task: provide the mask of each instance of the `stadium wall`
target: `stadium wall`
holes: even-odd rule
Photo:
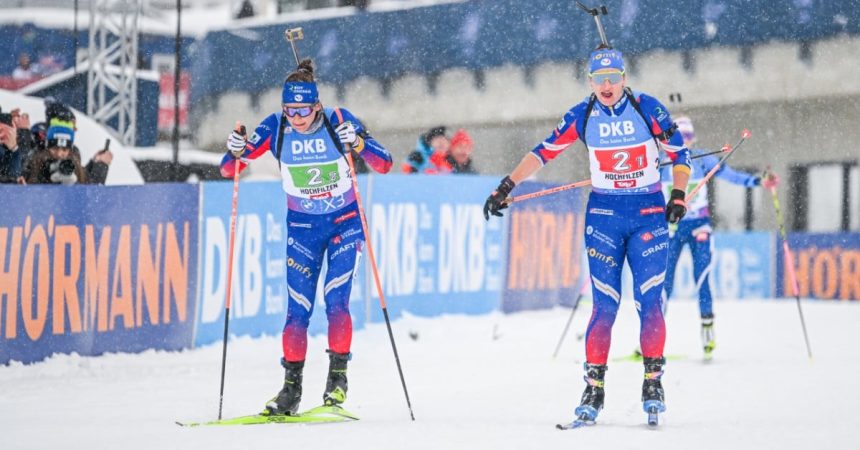
[[[174,350],[209,344],[221,339],[231,183],[214,182],[197,184],[160,184],[126,187],[78,186],[0,186],[0,275],[0,363],[39,361],[55,353],[98,355],[107,352],[137,352],[149,349]],[[484,222],[481,209],[484,198],[496,185],[495,177],[415,177],[409,176],[360,177],[382,280],[391,315],[482,314],[498,310],[509,312],[569,305],[582,284],[586,265],[581,251],[583,194],[577,191],[513,205],[504,219]],[[291,237],[285,235],[283,195],[278,182],[242,182],[241,188],[230,334],[254,336],[279,334],[283,324],[287,303],[284,254]],[[775,233],[715,233],[717,256],[712,283],[717,299],[784,298],[786,281]],[[834,234],[791,234],[788,241],[796,251],[803,298],[860,300],[860,233]],[[354,285],[351,309],[356,329],[382,320],[368,271],[363,266]],[[682,257],[675,298],[695,298],[689,256]],[[311,334],[326,332],[325,314],[317,313],[312,321]],[[551,186],[542,183],[528,183],[515,189],[515,195]],[[628,279],[624,292],[633,292]]]

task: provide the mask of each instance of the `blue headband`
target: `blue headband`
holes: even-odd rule
[[[589,63],[589,73],[593,73],[602,69],[616,69],[622,72],[625,70],[621,51],[607,49],[605,50],[597,50],[591,53]]]
[[[301,103],[314,104],[318,102],[318,92],[316,84],[312,82],[285,82],[282,94],[282,103]]]

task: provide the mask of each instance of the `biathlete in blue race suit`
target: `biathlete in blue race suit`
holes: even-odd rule
[[[706,359],[710,359],[715,346],[715,336],[713,328],[714,318],[709,278],[712,268],[712,259],[713,245],[711,236],[713,232],[708,201],[708,186],[706,183],[694,198],[688,199],[688,213],[676,226],[670,226],[669,252],[666,276],[664,287],[664,302],[671,298],[678,259],[685,245],[689,246],[692,254],[694,275],[699,296],[699,305],[702,324],[701,335]],[[770,172],[765,178],[737,171],[723,163],[713,176],[738,185],[749,187],[762,186],[766,188],[775,187],[778,183],[778,177]],[[719,163],[719,157],[712,155],[698,157],[692,160],[692,172],[689,180],[688,193]],[[675,120],[686,147],[691,148],[691,157],[708,153],[707,150],[690,147],[696,142],[695,130],[690,117],[682,116]],[[665,167],[660,170],[665,190],[671,186],[671,171]]]
[[[287,224],[286,275],[289,301],[286,321],[282,336],[283,356],[281,363],[286,370],[283,387],[276,397],[267,403],[264,414],[296,414],[301,397],[302,373],[307,349],[307,331],[324,257],[329,265],[323,286],[328,321],[329,373],[323,400],[327,405],[338,405],[345,401],[347,389],[346,367],[351,355],[352,324],[349,309],[351,286],[361,254],[364,238],[349,167],[343,152],[347,143],[371,168],[380,173],[387,173],[393,164],[391,156],[350,112],[342,108],[323,108],[319,101],[311,61],[305,60],[286,78],[282,95],[283,111],[269,115],[260,123],[249,141],[238,130],[230,134],[227,145],[230,152],[222,159],[221,172],[224,177],[232,177],[236,169],[243,170],[250,161],[270,152],[278,161],[287,203]]]
[[[673,134],[675,127],[667,109],[653,97],[625,88],[625,71],[621,51],[599,48],[589,56],[589,79],[594,94],[569,110],[546,140],[536,146],[487,199],[484,209],[485,216],[498,215],[507,206],[505,199],[516,185],[530,176],[580,138],[584,141],[589,157],[592,188],[587,207],[585,237],[594,299],[593,310],[586,336],[586,387],[576,417],[594,420],[604,403],[604,382],[612,330],[621,299],[621,271],[626,258],[633,273],[635,304],[640,317],[640,342],[644,357],[645,371],[642,400],[646,411],[654,405],[661,411],[665,409],[661,380],[664,362],[665,325],[662,310],[662,292],[668,252],[668,222],[675,223],[685,215],[684,192],[690,171],[689,151],[684,147],[680,134]],[[672,162],[675,188],[667,205],[661,190],[659,149],[665,150]]]

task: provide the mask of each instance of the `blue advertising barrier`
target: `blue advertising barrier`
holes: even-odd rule
[[[506,285],[503,292],[501,309],[505,312],[549,308],[562,304],[571,305],[575,301],[582,282],[583,227],[584,223],[582,189],[574,189],[511,204],[510,212],[505,214],[510,215]],[[517,187],[511,195],[522,195],[552,187],[543,183],[526,182]]]
[[[788,242],[793,255],[800,296],[806,298],[841,300],[860,300],[860,233],[789,233]],[[793,290],[786,274],[785,257],[782,245],[779,245],[777,255],[777,295],[781,297],[793,297]]]
[[[497,177],[481,177],[464,175],[432,177],[408,175],[389,175],[372,179],[366,207],[373,246],[390,315],[395,318],[405,311],[421,316],[434,316],[447,313],[481,314],[497,310],[505,274],[505,220],[484,221],[482,209],[486,197],[498,182]],[[371,321],[382,321],[376,288],[369,282]]]
[[[286,233],[286,198],[279,181],[265,182],[242,182],[240,186],[231,306],[230,334],[255,336],[280,334],[285,322],[288,300],[286,282],[286,249],[290,238]],[[199,294],[199,313],[194,345],[203,345],[222,340],[223,333],[226,291],[226,273],[231,206],[232,182],[208,182],[202,184],[201,229],[201,288]],[[364,302],[360,279],[354,285],[350,305],[355,330],[364,326]],[[311,318],[309,334],[318,334],[327,331],[325,313],[317,312]],[[318,293],[315,311],[321,311],[322,295]],[[359,190],[363,189],[364,181],[360,180]]]
[[[97,355],[107,352],[135,352],[151,349],[175,350],[189,347],[192,341],[197,273],[198,186],[189,184],[134,186],[130,187],[80,186],[0,186],[0,348],[0,364],[10,361],[34,362],[56,353],[78,353],[82,355]]]
[[[748,232],[744,233],[728,232],[719,232],[712,235],[714,248],[711,273],[709,278],[713,297],[717,299],[753,299],[772,298],[774,291],[774,251],[774,234],[767,232]],[[698,292],[693,271],[693,264],[689,247],[685,247],[677,264],[672,300],[685,299],[698,299]]]

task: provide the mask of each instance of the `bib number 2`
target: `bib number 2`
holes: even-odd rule
[[[595,155],[599,163],[600,171],[608,173],[627,173],[640,170],[647,166],[646,153],[645,145],[626,149],[604,150],[596,150]]]

